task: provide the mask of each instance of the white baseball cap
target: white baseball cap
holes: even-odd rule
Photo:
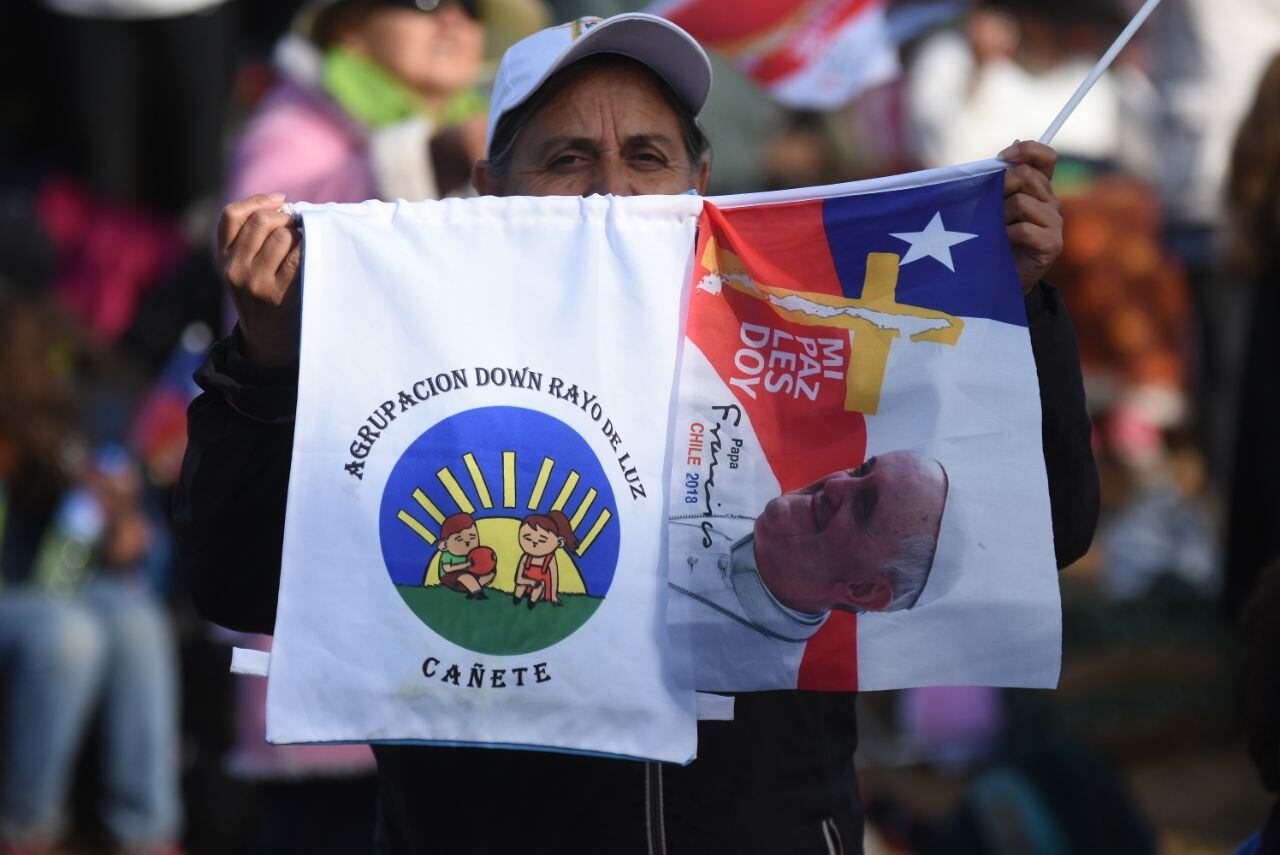
[[[549,77],[574,62],[597,54],[618,54],[638,61],[659,75],[696,116],[705,104],[711,85],[711,66],[705,51],[687,32],[668,20],[644,13],[627,13],[606,18],[586,17],[561,25],[540,30],[518,42],[507,50],[500,63],[491,97],[486,146],[488,154],[498,124],[504,115],[521,105],[541,87]]]

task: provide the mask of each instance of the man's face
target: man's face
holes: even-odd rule
[[[652,194],[680,194],[692,189],[704,190],[708,169],[706,161],[692,162],[684,145],[677,113],[664,97],[652,73],[633,62],[622,61],[588,65],[528,120],[517,136],[506,175],[500,181],[490,178],[485,161],[478,163],[474,183],[483,195],[584,196],[595,194],[633,195]]]
[[[905,538],[922,535],[937,536],[946,497],[946,479],[939,462],[911,452],[897,451],[871,458],[856,469],[837,472],[806,487],[785,494],[769,502],[755,524],[755,553],[764,582],[780,601],[795,608],[817,612],[842,604],[866,610],[883,610],[893,601],[892,585],[880,567],[896,555]]]

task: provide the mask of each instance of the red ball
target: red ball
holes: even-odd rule
[[[495,552],[491,547],[479,546],[470,551],[467,557],[472,561],[470,571],[473,575],[482,576],[494,571],[497,563],[497,557]]]

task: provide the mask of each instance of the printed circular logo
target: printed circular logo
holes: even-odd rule
[[[382,497],[379,522],[382,553],[393,583],[409,608],[432,630],[459,646],[481,654],[514,655],[537,651],[569,637],[597,611],[612,582],[619,554],[620,535],[614,494],[598,458],[584,439],[564,423],[541,412],[515,407],[488,407],[455,414],[430,428],[408,447],[391,472]]]

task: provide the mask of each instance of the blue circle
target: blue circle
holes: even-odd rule
[[[577,479],[561,508],[571,518],[591,489],[597,493],[575,531],[580,542],[604,509],[612,516],[582,555],[573,555],[589,596],[602,598],[610,588],[617,565],[620,545],[620,522],[612,488],[597,455],[580,435],[564,423],[544,413],[517,407],[495,406],[460,412],[430,427],[407,448],[393,468],[385,486],[379,512],[379,530],[383,557],[393,582],[399,585],[423,585],[424,571],[437,549],[400,517],[403,511],[436,538],[441,525],[413,496],[419,489],[445,519],[464,510],[438,474],[446,469],[474,509],[468,512],[478,521],[493,517],[521,519],[533,513],[547,513],[558,500],[568,481]],[[504,453],[514,453],[515,507],[504,507],[505,481]],[[468,465],[467,454],[478,468],[491,507],[484,507],[484,497]],[[548,459],[551,466],[540,496],[530,509],[535,487]]]

